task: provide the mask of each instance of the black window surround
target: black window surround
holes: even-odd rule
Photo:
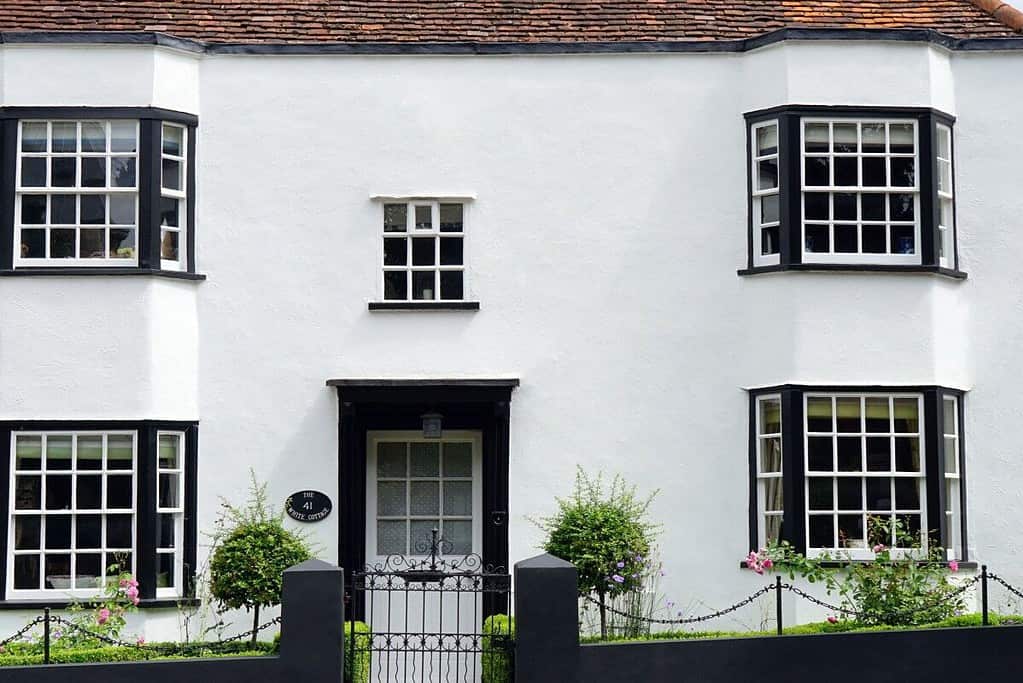
[[[758,431],[758,398],[772,396],[780,398],[781,420],[781,470],[783,513],[781,518],[779,540],[786,541],[797,551],[805,554],[808,546],[806,520],[807,508],[804,451],[804,398],[806,394],[919,394],[922,398],[922,429],[925,489],[925,529],[936,534],[942,548],[960,546],[957,559],[962,562],[970,562],[968,538],[964,417],[965,391],[934,385],[900,386],[802,385],[786,384],[749,390],[749,548],[762,548],[761,519],[764,512],[758,498],[760,479],[758,463],[758,441],[763,436]],[[948,501],[946,490],[946,434],[949,430],[957,433],[957,477],[958,501]],[[954,399],[956,427],[945,424],[945,399]],[[946,510],[955,508],[958,502],[956,529],[951,529]]]
[[[954,117],[938,110],[918,107],[876,107],[801,105],[795,104],[754,111],[745,114],[747,139],[747,267],[737,271],[740,276],[783,271],[839,271],[921,273],[932,273],[961,280],[968,276],[959,269],[957,227],[953,221],[951,241],[952,252],[944,265],[940,263],[939,224],[941,210],[937,184],[938,164],[936,146],[939,125],[951,128],[950,145],[954,162]],[[803,197],[802,123],[804,118],[827,119],[840,122],[844,119],[898,119],[916,122],[918,133],[918,154],[917,185],[919,192],[919,243],[915,246],[921,262],[912,264],[804,262]],[[776,262],[766,264],[759,262],[754,229],[754,126],[769,121],[777,121],[777,179],[778,213]],[[952,172],[952,196],[955,191],[955,178]],[[955,204],[953,200],[952,217],[955,221]]]
[[[4,445],[0,459],[0,480],[11,481],[11,459],[12,435],[22,431],[89,431],[120,430],[137,432],[136,503],[134,513],[136,521],[135,546],[136,575],[139,581],[140,607],[165,607],[195,603],[195,581],[197,538],[197,501],[198,423],[194,421],[132,420],[98,421],[65,421],[32,420],[30,421],[0,421],[0,444]],[[183,569],[181,597],[157,597],[157,540],[158,536],[157,485],[158,432],[184,432],[183,537],[181,546]],[[55,590],[53,598],[21,600],[7,598],[8,573],[13,570],[7,564],[10,504],[8,485],[0,488],[0,508],[6,518],[0,528],[0,548],[6,549],[0,564],[0,610],[68,606],[69,600],[63,593]]]
[[[0,107],[0,238],[0,276],[156,276],[189,280],[205,280],[205,275],[196,273],[195,256],[195,199],[196,193],[195,144],[198,119],[194,114],[152,107],[12,107]],[[19,156],[18,141],[19,122],[26,119],[45,120],[135,120],[139,122],[137,187],[138,191],[138,206],[137,265],[60,266],[56,265],[14,267],[16,181]],[[162,126],[165,122],[185,126],[187,133],[185,188],[186,193],[185,267],[179,271],[161,268],[161,200]]]
[[[511,395],[520,382],[515,379],[330,379],[326,385],[336,389],[339,401],[339,433],[338,440],[340,513],[342,522],[339,527],[339,562],[345,569],[348,582],[352,573],[366,564],[367,432],[381,430],[422,430],[422,414],[437,411],[443,415],[443,430],[478,430],[482,435],[482,510],[483,514],[482,561],[486,566],[508,569],[510,409]],[[484,616],[507,611],[506,597],[495,593],[484,597]],[[365,596],[357,592],[348,608],[361,618],[365,611]]]

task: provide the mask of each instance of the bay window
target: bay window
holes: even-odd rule
[[[7,470],[9,487],[0,494],[9,519],[2,533],[7,536],[3,586],[5,600],[59,602],[75,597],[94,597],[121,572],[130,572],[139,579],[142,600],[185,597],[195,554],[194,510],[188,505],[195,485],[195,423],[26,423],[4,423],[0,437],[10,450],[0,467]]]
[[[938,387],[873,388],[787,386],[753,392],[751,400],[751,544],[758,547],[784,539],[809,556],[838,553],[852,559],[871,559],[874,545],[883,544],[900,552],[910,548],[944,547],[950,558],[967,560],[963,511],[961,423],[962,392]]]
[[[195,275],[193,239],[194,207],[194,133],[197,121],[192,115],[147,108],[38,108],[0,107],[0,194],[0,223],[6,235],[0,243],[0,275],[58,274],[123,274],[146,273],[201,279]]]
[[[774,270],[928,270],[960,278],[955,240],[952,150],[952,118],[933,110],[904,108],[887,109],[791,106],[749,114],[750,179],[748,268],[743,274]]]

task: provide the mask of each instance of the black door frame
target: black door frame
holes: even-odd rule
[[[499,572],[509,572],[508,561],[510,406],[512,392],[519,384],[518,379],[438,379],[434,380],[332,379],[326,385],[336,388],[339,400],[338,457],[339,461],[338,506],[341,516],[338,541],[339,563],[344,569],[346,584],[351,585],[354,572],[363,570],[366,564],[365,542],[366,524],[366,445],[368,432],[387,430],[422,430],[421,414],[433,411],[442,413],[444,430],[470,430],[482,432],[483,564]],[[500,595],[484,600],[484,616],[507,611]],[[349,607],[359,619],[364,617],[364,593],[356,592]]]

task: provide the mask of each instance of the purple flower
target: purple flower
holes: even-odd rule
[[[616,566],[618,567],[616,568],[624,568],[625,566],[625,562],[623,561],[619,561]]]
[[[625,578],[623,576],[616,574],[615,573],[612,577],[613,581],[620,584],[625,582]]]

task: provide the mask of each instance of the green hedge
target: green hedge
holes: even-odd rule
[[[362,621],[344,623],[344,667],[345,673],[344,678],[346,683],[369,683],[371,670],[372,644],[372,635],[370,627]],[[354,653],[350,640],[353,630],[354,623],[355,642]]]
[[[890,631],[944,628],[973,627],[982,626],[982,614],[967,614],[928,624],[909,626],[863,626],[854,621],[841,620],[834,623],[823,622],[805,624],[782,629],[784,635],[807,635],[832,633]],[[765,637],[777,635],[775,630],[768,631],[737,632],[719,631],[667,631],[655,632],[639,637],[611,637],[604,641],[597,636],[586,636],[581,638],[581,643],[620,642],[630,642],[656,640],[678,640]],[[1002,615],[989,612],[989,624],[994,626],[1023,624],[1023,615]]]
[[[512,655],[507,646],[508,641],[514,640],[515,632],[515,626],[514,619],[507,615],[499,614],[487,618],[483,623],[482,652],[482,683],[511,683],[513,673],[512,666]]]
[[[205,649],[196,643],[194,651],[190,645],[185,652],[178,654],[167,654],[155,647],[174,645],[166,643],[140,647],[111,646],[91,648],[65,649],[52,649],[50,655],[50,664],[106,663],[195,658],[265,656],[269,651],[267,644],[258,649],[252,649],[247,643],[231,648],[217,647],[213,651],[207,643]],[[21,647],[8,647],[0,656],[0,667],[39,665],[45,663],[41,646],[29,645]]]

